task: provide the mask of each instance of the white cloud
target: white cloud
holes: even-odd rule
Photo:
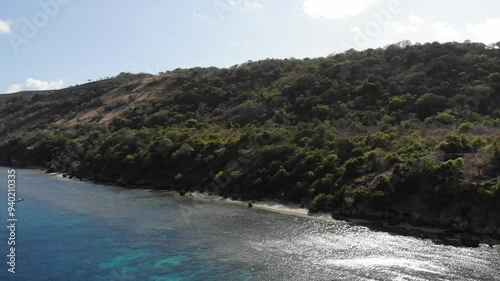
[[[493,43],[500,41],[500,35],[498,31],[500,30],[500,18],[496,19],[491,19],[481,23],[473,24],[467,24],[465,27],[457,28],[447,23],[443,22],[436,22],[430,25],[431,30],[433,31],[434,39],[440,42],[444,42],[455,41],[460,42],[466,40],[470,40],[476,42],[481,42],[486,44]]]
[[[471,36],[470,39],[474,41],[479,41],[487,44],[490,43],[495,43],[500,41],[500,18],[496,19],[490,19],[483,23],[475,24],[468,24],[464,30]]]
[[[421,18],[414,14],[411,14],[409,17],[409,19],[410,23],[415,24],[425,24],[426,22],[425,20]]]
[[[13,84],[9,86],[6,92],[7,93],[12,93],[22,91],[32,91],[49,90],[60,89],[63,87],[64,83],[62,79],[57,80],[53,81],[45,81],[37,80],[32,78],[28,78],[23,85],[17,84]]]
[[[396,33],[407,33],[411,32],[414,33],[419,31],[420,29],[420,28],[414,25],[408,25],[402,24],[398,22],[392,22],[387,29]]]
[[[463,41],[466,39],[463,33],[447,23],[443,22],[436,22],[430,25],[430,26],[433,32],[434,40],[441,42],[445,42],[456,41],[458,42]]]
[[[320,19],[341,19],[346,17],[358,15],[371,6],[375,5],[379,0],[352,0],[348,1],[338,0],[304,0],[303,5],[303,10],[305,14],[313,18]]]
[[[0,34],[4,34],[12,32],[11,31],[10,24],[9,22],[0,20]]]
[[[6,94],[7,93],[13,93],[21,91],[22,87],[21,85],[17,84],[13,84],[11,85],[7,88]]]

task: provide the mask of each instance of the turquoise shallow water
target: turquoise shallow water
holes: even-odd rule
[[[183,223],[183,221],[171,221],[167,212],[157,225],[153,223],[154,219],[150,217],[141,218],[141,212],[147,215],[147,206],[130,206],[133,200],[129,201],[120,196],[120,192],[106,187],[92,188],[96,185],[60,179],[44,175],[34,171],[18,170],[18,196],[26,200],[17,204],[17,248],[16,275],[7,273],[7,267],[2,264],[0,280],[184,280],[222,280],[226,277],[245,280],[252,279],[252,269],[231,261],[210,256],[210,251],[204,241],[190,239],[188,233],[174,227],[174,223]],[[2,213],[6,221],[7,206],[6,190],[2,189],[1,201],[5,207]],[[8,233],[2,228],[2,253],[7,253],[6,237]],[[114,197],[124,205],[116,207],[110,202]],[[0,175],[6,180],[6,174],[3,168]],[[80,196],[79,189],[90,196]],[[155,204],[144,199],[143,204]]]
[[[112,280],[116,281],[149,280],[500,280],[500,249],[485,246],[475,249],[457,248],[435,244],[430,241],[378,232],[340,222],[328,222],[267,212],[242,206],[215,201],[206,202],[188,196],[179,197],[171,193],[117,188],[49,176],[38,171],[18,170],[18,196],[26,200],[17,204],[17,261],[15,275],[7,272],[8,231],[5,226],[0,229],[0,260],[0,280]],[[6,184],[0,184],[0,208],[5,225],[7,217],[7,195]],[[0,183],[6,183],[6,168],[0,168]]]

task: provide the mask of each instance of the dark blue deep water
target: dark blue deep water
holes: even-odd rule
[[[483,246],[477,249],[457,248],[435,244],[428,240],[394,235],[344,223],[284,215],[218,201],[207,201],[188,196],[180,197],[172,193],[141,190],[132,190],[98,185],[46,175],[41,171],[17,170],[17,197],[26,199],[16,204],[17,227],[16,232],[16,274],[7,273],[8,229],[4,225],[0,230],[0,280],[63,280],[112,280],[116,281],[151,280],[500,280],[500,249]],[[7,225],[7,168],[0,168],[0,204],[2,224]]]

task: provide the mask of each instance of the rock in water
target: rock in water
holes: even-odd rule
[[[248,204],[249,209],[250,208],[254,206],[253,205],[250,201]]]

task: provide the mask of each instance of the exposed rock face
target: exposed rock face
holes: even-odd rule
[[[413,222],[412,215],[408,213],[403,213],[401,216],[401,221],[407,223]]]
[[[387,212],[386,217],[387,220],[390,225],[395,225],[401,222],[400,217],[400,216],[399,212],[393,209],[389,209]]]
[[[440,229],[448,229],[448,235],[452,235],[460,233],[469,234],[488,235],[493,238],[498,236],[500,239],[500,209],[492,209],[491,203],[480,204],[477,198],[471,198],[467,201],[441,206],[417,194],[415,194],[402,200],[396,204],[387,202],[383,205],[372,206],[370,201],[360,201],[354,206],[350,208],[346,206],[335,206],[332,215],[335,219],[349,220],[350,218],[373,219],[385,221],[389,226],[395,226],[401,223],[410,224],[414,226],[428,227]],[[456,239],[460,245],[460,235]],[[465,238],[466,243],[469,241]]]

